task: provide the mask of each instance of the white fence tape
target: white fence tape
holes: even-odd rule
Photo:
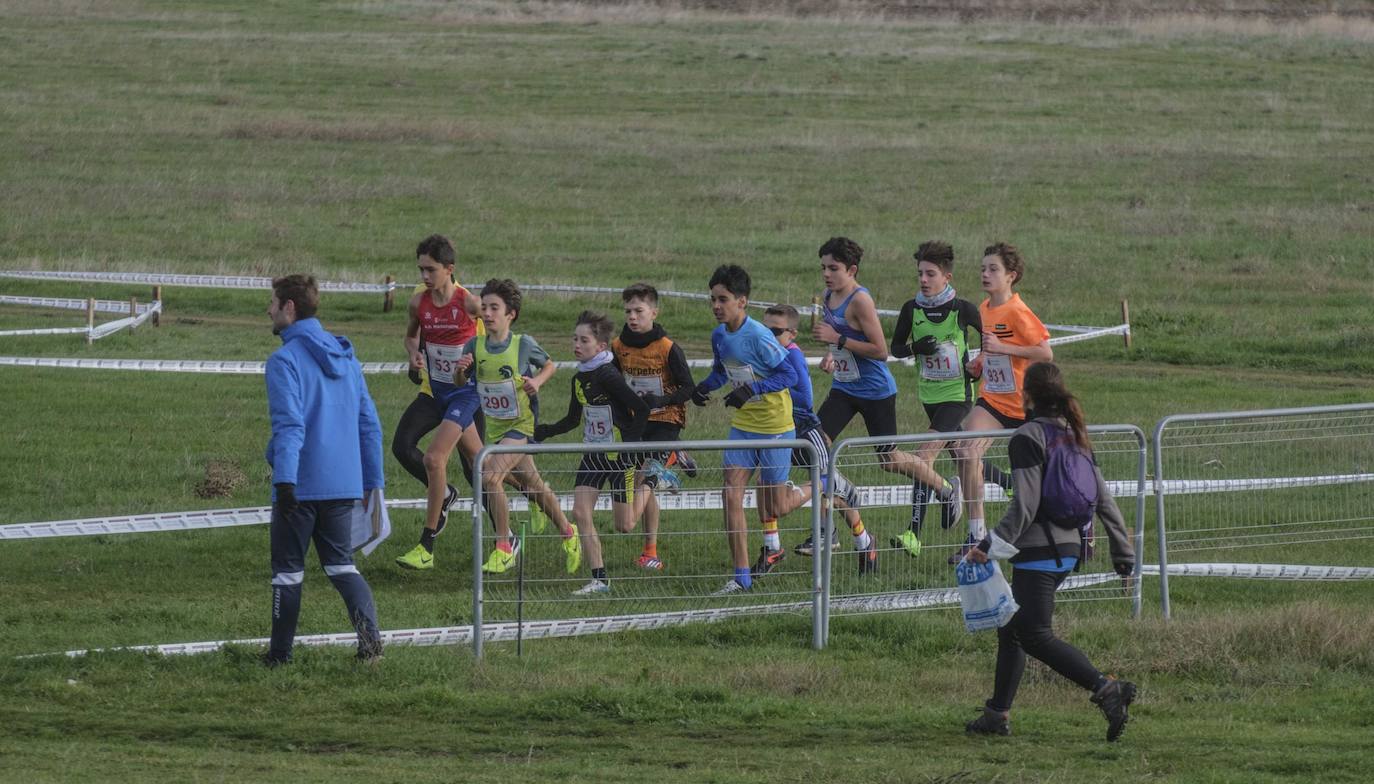
[[[1374,568],[1312,565],[1231,563],[1190,563],[1186,564],[1169,564],[1167,573],[1171,576],[1242,578],[1272,580],[1324,581],[1349,581],[1374,579]],[[1159,565],[1143,565],[1142,574],[1157,577],[1160,572]]]
[[[735,618],[770,614],[809,613],[813,604],[808,600],[803,602],[751,605],[653,613],[531,621],[520,623],[483,623],[483,639],[492,642],[514,641],[519,635],[527,640],[582,636],[664,628],[695,623],[713,623]],[[894,592],[834,599],[831,606],[836,610],[853,613],[917,609],[959,605],[957,588]],[[269,637],[72,650],[61,653],[39,654],[19,658],[62,655],[73,657],[110,651],[138,651],[170,656],[210,653],[229,645],[257,648],[269,644]],[[435,646],[471,644],[473,626],[458,626],[381,631],[383,645]],[[356,632],[329,633],[295,637],[296,645],[316,647],[357,645]],[[1106,583],[1119,579],[1112,572],[1070,576],[1058,590],[1067,590]]]
[[[63,537],[193,530],[264,524],[270,520],[270,507],[163,513],[0,525],[0,541]],[[1164,484],[1165,495],[1179,495],[1324,486],[1374,481],[1374,473],[1327,476],[1224,480],[1166,480]],[[715,511],[723,508],[719,490],[685,490],[678,493],[656,494],[661,509],[668,511]],[[859,488],[861,507],[898,507],[911,505],[912,489],[909,484],[865,486]],[[1106,483],[1115,497],[1132,497],[1137,489],[1135,481],[1123,480]],[[388,508],[421,509],[427,504],[424,498],[386,500]],[[1006,502],[1005,491],[997,484],[985,483],[985,500],[993,503]],[[454,513],[471,514],[472,498],[458,498],[450,509]],[[509,500],[512,511],[528,511],[528,501],[523,495],[513,494]],[[598,499],[596,509],[603,512],[611,509],[611,497],[603,493]],[[559,494],[560,506],[566,511],[572,510],[572,494]],[[752,489],[745,492],[745,508],[756,508],[755,494]],[[1146,485],[1145,495],[1153,495],[1153,486]]]
[[[258,276],[189,275],[165,273],[73,271],[0,270],[0,277],[35,280],[160,285],[185,287],[265,290],[271,287],[271,278]],[[521,283],[525,291],[574,294],[578,293],[619,296],[623,288],[563,284]],[[412,286],[396,282],[377,284],[335,281],[317,281],[320,291],[364,293],[383,293]],[[1046,324],[1048,330],[1076,333],[1097,333],[1093,337],[1114,334],[1129,334],[1129,324],[1112,327]],[[660,290],[659,297],[705,301],[710,301],[707,293],[670,290]],[[761,300],[750,301],[750,306],[765,309],[778,303]],[[896,318],[900,310],[876,309],[879,316]],[[797,305],[798,312],[807,315],[818,309],[809,304]]]
[[[90,327],[45,328],[8,330],[0,331],[0,336],[20,336],[66,334],[86,334],[93,340],[99,340],[123,329],[138,327],[162,311],[161,302],[155,302],[140,308],[137,316],[122,318]],[[128,312],[127,303],[123,312]],[[11,364],[1,361],[0,364]]]
[[[70,310],[86,311],[88,300],[78,299],[0,295],[0,305],[28,306]],[[98,312],[128,314],[130,305],[129,301],[109,300],[94,300],[94,310]],[[142,313],[152,307],[151,303],[145,302],[136,304],[137,313]]]
[[[81,327],[57,328],[16,329],[12,330],[4,330],[0,331],[0,336],[27,336],[46,335],[69,334],[86,334],[91,331],[85,326]]]

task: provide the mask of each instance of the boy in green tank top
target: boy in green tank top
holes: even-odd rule
[[[556,370],[548,355],[531,336],[511,333],[512,325],[518,317],[522,301],[521,289],[510,279],[490,279],[481,291],[481,315],[487,335],[474,337],[466,346],[457,368],[464,372],[475,365],[475,379],[481,408],[486,418],[486,443],[523,444],[533,439],[536,421],[531,399]],[[514,564],[518,542],[511,537],[508,502],[502,485],[508,478],[557,525],[563,536],[567,573],[575,574],[581,561],[580,543],[576,531],[563,514],[555,494],[545,484],[529,454],[509,453],[494,455],[485,461],[482,482],[487,509],[497,531],[497,544],[482,568],[486,573],[502,574]]]
[[[891,353],[897,357],[916,357],[918,398],[927,413],[931,432],[957,432],[975,399],[976,382],[966,369],[969,359],[968,330],[981,335],[981,318],[975,304],[957,297],[951,284],[954,260],[952,246],[939,240],[923,243],[914,255],[918,267],[919,293],[902,306],[894,333]],[[934,468],[935,457],[949,442],[933,441],[920,444],[915,454],[902,452],[900,459],[914,478],[910,528],[891,540],[892,548],[902,547],[914,558],[921,552],[920,534],[927,504],[932,495],[940,505],[942,529],[956,526],[962,515],[962,495],[958,476],[946,481]]]

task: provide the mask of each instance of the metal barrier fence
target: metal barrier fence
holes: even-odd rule
[[[1006,508],[1011,470],[1006,450],[1013,430],[845,438],[832,448],[831,485],[839,474],[860,488],[858,514],[866,532],[877,540],[877,571],[862,572],[858,564],[835,566],[831,548],[822,548],[825,603],[823,634],[828,637],[829,613],[854,614],[957,607],[953,570],[969,532],[969,513],[981,499],[984,523],[988,530],[996,526]],[[1143,431],[1132,425],[1089,426],[1097,461],[1128,525],[1133,526],[1136,560],[1129,594],[1122,593],[1115,573],[1095,568],[1109,561],[1105,536],[1096,537],[1096,555],[1060,589],[1061,601],[1117,599],[1130,595],[1135,617],[1140,615],[1147,456],[1147,441]],[[957,521],[944,511],[953,505],[924,490],[930,484],[913,478],[899,467],[920,459],[962,496]],[[977,475],[981,496],[968,492],[967,481],[959,481],[954,449],[986,444]],[[841,510],[832,510],[832,524],[847,559],[853,547],[849,530],[853,516]]]
[[[484,447],[474,459],[473,482],[479,488],[490,474],[509,471],[507,455],[539,457],[535,472],[525,474],[522,488],[506,497],[510,529],[520,540],[519,553],[501,574],[485,574],[484,565],[496,545],[495,535],[487,535],[484,518],[493,492],[475,493],[472,522],[473,568],[473,651],[480,658],[486,634],[482,627],[492,621],[514,621],[519,631],[527,624],[584,615],[617,629],[667,625],[675,621],[773,613],[811,612],[814,647],[821,648],[822,576],[819,560],[807,572],[794,569],[790,561],[757,581],[749,592],[718,596],[710,592],[734,577],[721,524],[725,486],[723,461],[706,459],[709,454],[763,446],[803,454],[810,498],[821,498],[821,454],[808,439],[788,439],[764,442],[726,440],[628,443],[497,444]],[[584,455],[667,453],[689,451],[695,456],[697,478],[692,483],[693,504],[678,504],[671,523],[658,529],[660,569],[642,567],[634,557],[648,520],[632,527],[598,528],[584,503],[584,519],[577,521],[573,506],[544,491],[569,492],[579,483],[578,466]],[[663,486],[645,494],[642,472],[631,472],[633,493],[624,498],[620,515],[633,515],[642,503],[658,508],[650,498],[669,492]],[[560,517],[581,530],[582,564],[569,574]],[[757,482],[750,482],[743,497],[745,537],[757,542],[759,526],[747,510],[758,506]],[[605,562],[608,589],[574,593],[590,586],[590,562],[598,548]],[[805,530],[818,537],[822,519],[820,504],[811,503]],[[613,485],[595,492],[596,510],[610,506],[605,496],[616,492]],[[782,485],[777,492],[792,494],[807,492]]]
[[[1156,425],[1153,436],[1154,476],[1162,612],[1166,619],[1171,615],[1169,577],[1177,574],[1274,579],[1330,579],[1331,568],[1369,565],[1370,551],[1350,546],[1350,542],[1374,538],[1374,403],[1335,406],[1167,416]],[[1238,556],[1248,563],[1227,563]]]

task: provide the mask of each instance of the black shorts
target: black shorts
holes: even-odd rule
[[[680,440],[682,428],[674,423],[655,421],[650,420],[646,425],[641,440],[645,442],[668,442]],[[652,452],[637,453],[645,459],[655,459],[664,462],[668,457],[668,451]]]
[[[1004,429],[1013,430],[1026,423],[1027,419],[1009,417],[997,410],[980,398],[975,405],[985,411],[994,417]]]
[[[963,421],[972,408],[969,403],[945,402],[933,404],[922,404],[928,418],[930,430],[938,432],[955,432],[960,430]]]
[[[891,436],[897,434],[896,395],[874,400],[858,398],[842,391],[832,389],[817,413],[825,433],[833,441],[838,440],[839,435],[856,415],[862,416],[869,436]],[[893,444],[882,444],[875,447],[877,452],[886,452],[893,448]]]
[[[797,438],[808,440],[814,444],[817,450],[821,473],[823,477],[829,473],[829,447],[821,427],[812,427],[814,428],[796,435]],[[795,447],[791,452],[791,465],[795,467],[809,468],[811,461],[809,452]]]
[[[625,465],[618,460],[611,460],[606,453],[591,453],[583,455],[575,475],[575,487],[588,487],[600,490],[609,483],[613,501],[620,503],[627,503],[628,496],[626,492],[627,474],[633,477],[633,467]]]

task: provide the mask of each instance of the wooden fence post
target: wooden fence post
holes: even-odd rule
[[[1122,334],[1125,348],[1129,351],[1132,346],[1132,336],[1129,331],[1130,320],[1129,305],[1127,300],[1123,299],[1121,303],[1122,323],[1128,326],[1128,331]]]
[[[162,301],[162,287],[159,285],[153,287],[152,293],[153,303],[160,305]],[[159,312],[153,314],[151,321],[155,327],[160,327],[160,312]]]
[[[86,342],[88,346],[93,344],[94,339],[93,334],[95,315],[95,298],[88,298],[86,305],[86,315],[87,325]]]
[[[384,297],[384,302],[383,311],[388,313],[392,311],[394,303],[394,291],[391,286],[393,282],[393,277],[389,274],[384,277],[384,283],[387,287]]]

